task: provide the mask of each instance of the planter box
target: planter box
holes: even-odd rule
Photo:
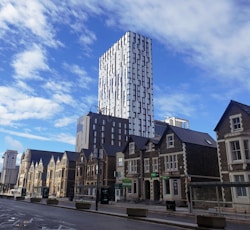
[[[19,197],[15,197],[15,199],[16,201],[21,200],[25,200],[25,197],[23,196]]]
[[[224,229],[226,226],[226,221],[225,217],[219,216],[202,215],[197,215],[196,218],[196,222],[199,227],[216,228]]]
[[[127,215],[131,217],[147,217],[148,213],[148,209],[140,208],[127,208]]]
[[[31,197],[30,200],[31,203],[37,202],[41,202],[41,198]]]
[[[53,204],[51,205],[56,205],[60,202],[56,199],[54,199],[48,198],[47,201],[47,205]]]
[[[76,208],[79,209],[90,209],[91,207],[91,203],[85,202],[76,202],[75,205]]]

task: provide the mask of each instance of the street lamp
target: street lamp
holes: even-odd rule
[[[96,192],[96,211],[98,211],[98,207],[99,195],[99,189],[100,173],[100,153],[99,149],[96,149],[97,159],[97,177]]]

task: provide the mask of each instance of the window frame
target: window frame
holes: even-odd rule
[[[137,159],[132,159],[128,161],[128,173],[131,174],[137,174]]]
[[[174,134],[167,134],[166,137],[166,141],[167,149],[172,148],[174,148]]]
[[[240,144],[240,140],[232,140],[234,141],[230,141],[230,151],[232,159],[232,161],[241,161],[242,159]]]
[[[247,191],[246,187],[236,187],[235,189],[235,193],[237,197],[247,197]],[[237,182],[245,182],[245,179],[243,174],[237,174],[235,175],[234,176],[234,181]]]
[[[158,172],[159,170],[159,162],[158,157],[154,157],[153,159],[152,157],[152,162],[153,172]]]
[[[234,133],[234,132],[238,132],[243,131],[242,119],[241,114],[235,114],[237,115],[233,115],[229,117],[230,121],[231,132]]]
[[[150,159],[149,158],[145,158],[144,161],[144,173],[149,173],[150,171]]]
[[[135,153],[135,142],[130,142],[129,145],[129,155],[131,155]]]
[[[176,171],[178,171],[178,159],[177,154],[168,154],[164,156],[164,166],[165,172]]]

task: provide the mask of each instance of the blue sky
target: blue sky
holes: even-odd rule
[[[215,134],[213,130],[231,99],[250,105],[250,38],[250,3],[246,0],[222,0],[218,1],[204,0],[125,0],[121,1],[109,0],[49,0],[45,1],[31,0],[1,0],[0,5],[0,156],[8,149],[17,150],[20,154],[28,148],[57,151],[75,150],[76,119],[90,111],[96,112],[97,105],[98,61],[100,56],[127,31],[134,31],[152,38],[153,44],[154,109],[155,119],[162,120],[169,116],[175,116],[189,120],[191,129],[208,133],[215,139]]]

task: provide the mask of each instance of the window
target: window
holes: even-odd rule
[[[172,154],[170,155],[166,155],[164,158],[165,171],[177,171],[178,169],[177,155]]]
[[[122,167],[123,165],[123,159],[124,158],[120,157],[118,159],[118,166]]]
[[[132,142],[130,143],[129,144],[129,154],[134,154],[135,152],[135,144],[136,143]]]
[[[147,147],[147,151],[154,151],[155,149],[154,144],[151,142],[149,142]]]
[[[174,146],[174,136],[175,135],[171,134],[166,136],[167,144],[167,148],[173,148]]]
[[[173,181],[173,185],[174,195],[178,195],[178,180],[174,179]]]
[[[61,174],[62,179],[64,176],[65,169],[63,167]]]
[[[153,165],[153,172],[158,172],[158,158],[153,158],[153,163],[152,161]]]
[[[240,115],[235,115],[230,117],[231,132],[243,131],[241,130],[243,130],[241,120],[241,115],[239,114]]]
[[[144,159],[144,172],[146,173],[150,172],[150,170],[149,159]]]
[[[244,144],[245,157],[248,161],[250,158],[249,143],[249,141],[248,140],[244,140],[243,142]]]
[[[246,189],[246,187],[236,187],[236,194],[238,197],[243,196],[247,196]],[[234,178],[235,182],[244,182],[244,175],[235,175]]]
[[[170,194],[170,183],[169,178],[167,179],[165,179],[165,192],[166,194]]]
[[[135,180],[133,183],[133,193],[137,193],[137,184]]]
[[[134,174],[137,173],[137,160],[129,160],[128,163],[128,173]]]
[[[241,160],[241,154],[239,141],[234,141],[230,142],[230,144],[231,148],[232,160]]]

